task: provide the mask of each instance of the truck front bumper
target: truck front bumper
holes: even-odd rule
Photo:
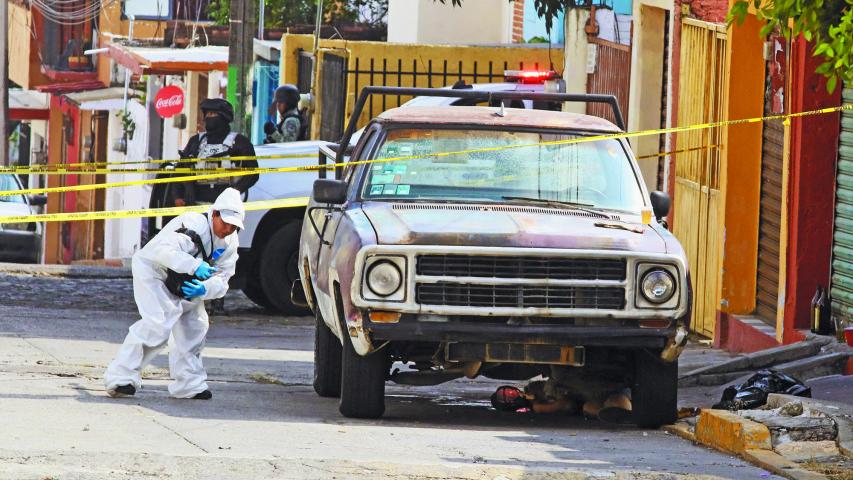
[[[419,321],[404,314],[399,323],[374,323],[365,315],[364,328],[369,331],[374,342],[396,341],[454,342],[528,344],[662,349],[675,339],[678,330],[684,327],[654,328],[644,328],[624,326],[525,325],[485,324],[458,322],[441,322]]]

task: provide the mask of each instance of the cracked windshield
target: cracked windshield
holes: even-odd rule
[[[438,199],[468,201],[512,201],[520,197],[536,200],[575,203],[597,208],[639,211],[643,206],[641,190],[626,153],[616,139],[570,144],[539,145],[544,143],[578,138],[574,135],[524,132],[449,130],[425,130],[408,129],[391,131],[377,155],[378,159],[443,152],[465,152],[446,155],[430,156],[371,165],[363,194],[366,199]],[[515,147],[511,148],[481,151],[490,147]]]

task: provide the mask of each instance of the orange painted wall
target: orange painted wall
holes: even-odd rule
[[[730,126],[727,133],[723,179],[725,196],[725,237],[721,299],[721,311],[734,314],[749,314],[755,309],[756,287],[759,208],[761,177],[762,123]],[[729,82],[728,119],[759,117],[763,115],[765,64],[763,57],[763,40],[758,33],[764,24],[750,14],[743,24],[730,27],[728,32],[729,68]]]

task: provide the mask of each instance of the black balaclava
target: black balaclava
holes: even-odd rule
[[[210,141],[221,141],[229,133],[230,129],[229,122],[220,114],[218,112],[215,116],[209,117],[205,117],[204,122],[206,131],[209,137]]]

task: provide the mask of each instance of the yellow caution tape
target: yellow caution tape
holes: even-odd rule
[[[260,168],[239,168],[221,168],[201,169],[187,168],[163,169],[105,169],[101,168],[84,170],[59,168],[57,169],[43,169],[39,168],[31,169],[25,169],[14,172],[6,172],[0,171],[0,174],[11,173],[22,175],[34,174],[43,175],[115,175],[138,174],[187,174],[222,173],[235,171],[248,172],[259,172]]]
[[[184,163],[192,163],[200,161],[213,161],[228,160],[234,162],[239,162],[255,160],[267,160],[293,158],[305,158],[315,155],[312,153],[304,154],[280,154],[256,156],[237,156],[231,157],[197,158],[173,159],[156,159],[140,161],[106,162],[82,162],[62,163],[25,166],[0,167],[0,173],[19,173],[19,170],[25,170],[44,167],[45,168],[57,167],[62,168],[73,168],[77,167],[86,168],[130,165]]]
[[[509,145],[445,152],[440,152],[367,160],[344,162],[332,165],[313,165],[296,167],[262,168],[250,171],[240,171],[231,169],[227,172],[156,179],[151,179],[58,187],[36,188],[13,191],[1,191],[0,196],[70,192],[143,185],[173,183],[226,178],[259,174],[311,171],[333,167],[340,168],[364,164],[387,163],[430,157],[436,158],[475,153],[483,153],[539,146],[567,145],[623,138],[634,138],[644,136],[684,132],[712,128],[762,122],[768,120],[781,119],[786,121],[795,118],[838,112],[845,110],[853,110],[853,104],[795,113],[705,123],[686,126],[647,130],[635,132],[623,132],[579,137],[528,144]],[[263,158],[261,157],[232,157],[236,159]],[[306,154],[298,156],[303,159]]]
[[[131,210],[61,213],[34,215],[8,216],[0,216],[0,224],[12,223],[47,222],[70,221],[83,221],[168,216],[176,216],[188,212],[196,212],[201,213],[209,211],[212,205],[201,205],[197,206],[173,207],[151,209]],[[303,207],[308,204],[309,197],[295,197],[291,198],[248,202],[244,204],[246,211],[280,208]]]

